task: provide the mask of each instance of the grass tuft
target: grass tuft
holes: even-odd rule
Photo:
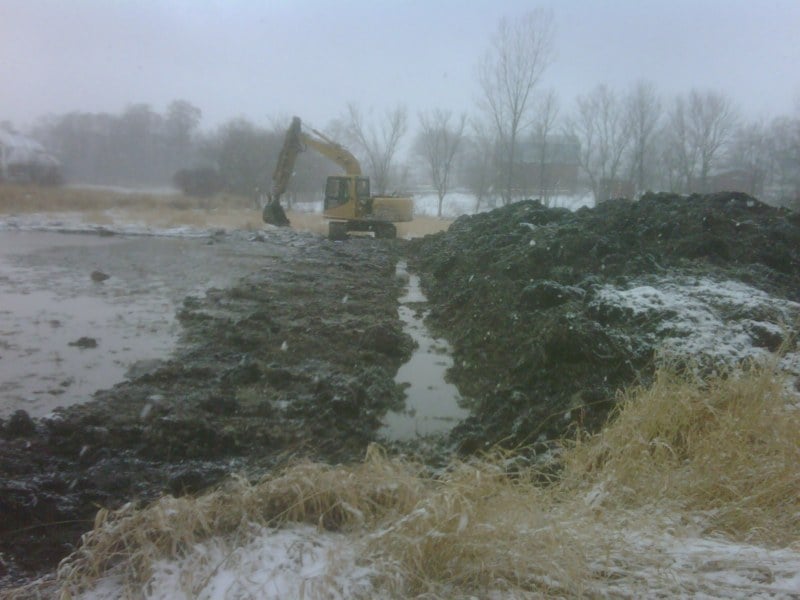
[[[702,381],[687,372],[662,369],[650,388],[633,388],[622,394],[616,412],[608,426],[599,434],[576,444],[565,456],[564,485],[599,485],[615,491],[608,500],[635,507],[654,502],[671,502],[683,512],[705,514],[707,530],[719,532],[734,539],[787,545],[800,539],[800,412],[786,396],[783,383],[770,368],[756,366],[744,372],[724,373]]]

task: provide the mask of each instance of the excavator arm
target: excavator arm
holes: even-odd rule
[[[314,135],[301,131],[300,138],[304,144],[313,148],[322,155],[328,158],[340,166],[344,170],[346,175],[351,175],[358,176],[362,174],[361,166],[359,162],[352,153],[342,146],[329,138],[317,130],[309,128],[309,131]]]
[[[288,226],[290,223],[280,203],[280,197],[285,192],[294,169],[295,162],[298,154],[303,148],[300,138],[301,121],[298,117],[294,117],[285,137],[272,178],[272,183],[267,202],[263,209],[262,215],[263,221],[269,224],[280,226]]]
[[[266,223],[282,226],[289,225],[289,221],[280,204],[280,197],[284,194],[293,173],[297,155],[307,147],[311,147],[340,166],[347,175],[361,175],[361,169],[359,161],[345,148],[315,129],[309,129],[310,133],[303,132],[300,117],[293,117],[291,124],[287,131],[283,145],[272,178],[272,183],[267,204],[264,208],[262,216]]]

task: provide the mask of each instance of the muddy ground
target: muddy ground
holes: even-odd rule
[[[218,482],[233,470],[254,476],[299,457],[338,463],[359,460],[370,441],[382,441],[381,426],[386,411],[403,407],[404,389],[394,377],[415,349],[398,316],[398,302],[406,282],[397,276],[396,263],[403,258],[421,277],[431,305],[429,324],[452,344],[454,365],[448,372],[472,414],[439,441],[388,444],[391,451],[414,453],[434,466],[445,462],[450,452],[475,453],[497,444],[517,448],[529,459],[547,448],[549,441],[578,427],[596,430],[607,416],[620,386],[647,381],[654,369],[658,338],[644,319],[600,301],[604,286],[627,287],[647,276],[699,276],[739,280],[784,299],[800,302],[800,217],[745,196],[729,195],[683,198],[651,194],[637,203],[615,201],[574,213],[525,202],[456,221],[448,232],[408,242],[359,238],[340,243],[288,230],[225,234],[194,241],[187,256],[203,256],[196,273],[225,271],[217,286],[203,294],[189,293],[175,304],[181,334],[170,358],[141,364],[125,381],[97,394],[90,401],[60,410],[55,418],[33,419],[19,412],[0,422],[0,577],[5,584],[51,569],[75,546],[99,506],[114,507],[131,500],[145,502],[161,493],[192,494]],[[791,331],[764,327],[751,331],[757,343],[772,350],[791,341]],[[784,314],[738,315],[755,323],[778,321]],[[114,271],[99,263],[91,268]]]
[[[231,471],[256,474],[275,465],[301,457],[338,462],[358,460],[381,426],[381,416],[390,408],[403,406],[403,391],[393,376],[412,351],[413,340],[402,333],[396,302],[405,284],[394,275],[399,245],[363,238],[336,244],[316,235],[274,230],[268,233],[218,235],[206,240],[183,240],[185,258],[174,252],[167,254],[176,264],[161,272],[166,277],[172,269],[206,270],[206,280],[227,265],[233,272],[221,274],[222,286],[185,297],[176,311],[182,332],[171,359],[142,362],[123,383],[96,394],[90,401],[59,410],[56,417],[32,420],[21,411],[0,422],[0,494],[2,573],[7,582],[53,566],[75,545],[99,506],[117,506],[129,500],[147,501],[163,491],[179,494],[195,492],[214,484]],[[122,271],[120,261],[135,261],[131,252],[144,256],[140,241],[124,242],[92,267],[113,275]],[[175,272],[187,289],[197,282],[190,274]],[[102,339],[97,346],[74,351],[103,352]],[[88,282],[90,264],[81,264]],[[230,257],[238,257],[240,266],[230,265]]]

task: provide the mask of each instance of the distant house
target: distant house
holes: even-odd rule
[[[553,135],[544,139],[532,137],[519,145],[519,168],[517,173],[520,187],[529,194],[550,196],[559,195],[571,195],[578,191],[580,143],[575,136]]]
[[[46,151],[40,143],[32,139],[12,131],[0,129],[0,181],[9,181],[25,183],[56,184],[61,183],[61,163],[56,157]]]

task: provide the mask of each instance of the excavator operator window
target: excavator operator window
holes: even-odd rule
[[[335,208],[336,207],[346,203],[348,200],[348,187],[346,179],[337,177],[328,177],[326,184],[325,197],[325,209]]]
[[[358,199],[370,198],[370,180],[366,177],[356,179],[356,191]]]

